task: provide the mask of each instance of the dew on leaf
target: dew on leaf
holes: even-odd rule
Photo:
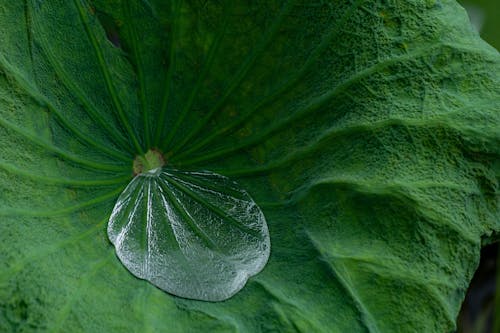
[[[108,236],[116,249],[117,255],[127,269],[136,276],[149,281],[158,287],[172,294],[187,298],[210,301],[220,301],[230,297],[243,288],[248,278],[260,272],[268,260],[270,252],[270,240],[266,222],[263,213],[249,195],[239,185],[225,177],[208,171],[196,172],[187,172],[161,167],[141,173],[136,176],[118,198],[108,223]]]

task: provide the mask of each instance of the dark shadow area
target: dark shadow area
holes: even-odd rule
[[[458,333],[498,333],[499,326],[495,327],[495,316],[496,308],[495,303],[498,266],[498,261],[499,247],[497,242],[486,246],[482,250],[480,264],[472,280],[458,318]]]
[[[121,46],[122,48],[119,28],[117,22],[111,17],[101,12],[96,12],[97,17],[103,28],[109,41],[116,47],[121,48]]]

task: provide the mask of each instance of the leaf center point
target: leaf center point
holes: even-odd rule
[[[139,155],[134,159],[133,166],[134,175],[143,174],[162,167],[165,165],[165,161],[160,151],[153,149],[149,149],[145,155]]]

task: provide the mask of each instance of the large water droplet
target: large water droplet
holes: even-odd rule
[[[263,213],[249,195],[234,182],[223,176],[210,172],[186,172],[164,168],[157,168],[141,174],[134,178],[120,196],[115,206],[108,225],[108,237],[115,246],[118,256],[127,269],[139,278],[145,279],[162,289],[177,296],[208,301],[219,301],[231,297],[244,286],[249,277],[261,271],[268,259],[270,252],[270,240],[267,226]]]

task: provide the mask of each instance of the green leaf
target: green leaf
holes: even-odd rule
[[[471,26],[463,9],[450,0],[380,1],[286,1],[42,0],[0,1],[0,327],[1,332],[443,332],[454,331],[456,317],[479,258],[481,240],[500,232],[498,189],[500,144],[500,58],[498,52],[481,40]],[[189,173],[207,170],[237,182],[261,209],[267,221],[272,247],[268,265],[239,292],[225,302],[204,302],[175,297],[132,275],[121,263],[105,231],[118,196],[134,178],[134,160],[151,149],[162,152],[167,168]]]
[[[210,172],[183,172],[176,170],[158,168],[136,176],[120,196],[111,215],[108,226],[108,236],[116,248],[117,255],[125,266],[135,275],[151,282],[162,289],[175,295],[199,300],[218,301],[231,297],[245,285],[249,277],[261,271],[268,259],[270,251],[270,243],[268,229],[263,214],[248,194],[227,178]]]

